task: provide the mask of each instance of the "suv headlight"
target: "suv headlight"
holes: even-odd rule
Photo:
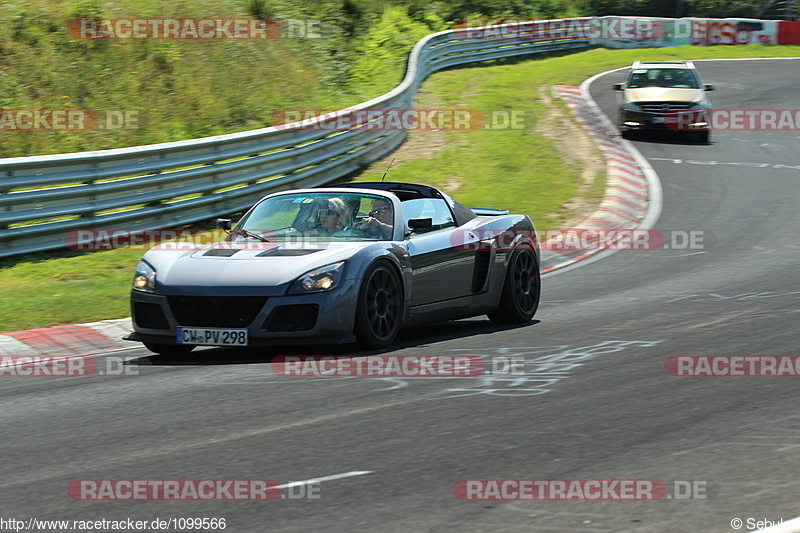
[[[156,270],[144,260],[140,260],[137,265],[135,274],[132,283],[132,289],[144,292],[154,292],[156,287]]]
[[[630,101],[623,101],[621,105],[621,109],[625,111],[634,112],[640,112],[641,110],[640,106]]]
[[[311,270],[299,277],[290,287],[288,293],[291,294],[302,294],[327,291],[331,290],[337,287],[343,275],[345,261],[340,261]]]

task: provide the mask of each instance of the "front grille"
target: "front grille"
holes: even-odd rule
[[[168,301],[173,314],[181,326],[212,327],[244,328],[250,325],[266,303],[267,297],[209,297],[187,296],[168,296]]]
[[[262,329],[266,331],[273,332],[304,331],[312,329],[316,323],[319,309],[318,304],[300,304],[294,305],[280,306],[276,307],[264,323]]]
[[[639,104],[643,111],[644,112],[656,115],[663,116],[669,113],[673,113],[683,111],[690,109],[693,104],[684,102],[648,102]]]
[[[143,328],[169,330],[169,325],[160,305],[154,303],[134,302],[133,309],[133,319],[137,326]]]

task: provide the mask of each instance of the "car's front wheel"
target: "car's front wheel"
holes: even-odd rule
[[[487,315],[491,321],[497,324],[504,324],[523,323],[529,321],[534,316],[539,304],[541,288],[539,267],[533,250],[526,248],[519,248],[512,252],[507,269],[499,305],[496,311]]]
[[[356,312],[355,333],[359,343],[369,348],[383,348],[392,344],[400,328],[402,317],[402,292],[400,280],[394,268],[384,261],[379,261],[369,267],[364,276],[359,293]]]
[[[149,350],[158,354],[170,356],[180,356],[189,354],[195,347],[194,345],[176,344],[164,344],[160,343],[144,342],[144,346]]]

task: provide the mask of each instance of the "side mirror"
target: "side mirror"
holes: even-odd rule
[[[624,83],[616,83],[613,85],[613,89],[617,91],[619,91],[623,90]]]
[[[408,227],[412,230],[427,229],[431,229],[433,225],[432,224],[432,218],[428,217],[429,218],[413,218],[408,220]]]
[[[715,89],[714,85],[710,84],[704,84],[704,90],[707,91],[714,91]]]
[[[231,228],[231,219],[227,219],[219,218],[216,221],[217,228],[222,230],[229,231]]]

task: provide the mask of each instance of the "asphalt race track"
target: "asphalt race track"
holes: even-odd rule
[[[666,232],[669,249],[605,252],[579,266],[545,276],[543,302],[534,322],[524,327],[498,328],[481,318],[405,331],[392,353],[415,355],[479,355],[487,361],[524,357],[524,374],[463,378],[326,378],[278,377],[270,371],[271,353],[213,349],[198,351],[186,359],[153,358],[143,347],[98,356],[100,367],[122,355],[129,364],[111,376],[0,379],[2,443],[0,516],[17,519],[120,520],[124,519],[225,518],[227,531],[544,532],[728,532],[733,518],[760,520],[789,520],[799,515],[800,377],[674,377],[665,372],[665,360],[674,355],[799,355],[800,259],[798,200],[800,193],[800,131],[715,131],[708,146],[670,135],[647,136],[633,142],[662,179],[664,205],[654,229]],[[281,484],[317,479],[313,484],[285,489],[273,501],[76,501],[66,493],[70,481],[84,479],[271,479]],[[470,479],[603,480],[660,480],[669,494],[656,501],[462,501],[452,493],[455,483]],[[704,82],[717,85],[710,98],[716,108],[800,109],[800,60],[696,63]],[[621,72],[600,77],[590,89],[601,108],[616,121],[614,83],[622,80]],[[344,347],[335,351],[297,350],[288,353],[350,354]],[[680,236],[696,230],[695,246],[684,247]]]

